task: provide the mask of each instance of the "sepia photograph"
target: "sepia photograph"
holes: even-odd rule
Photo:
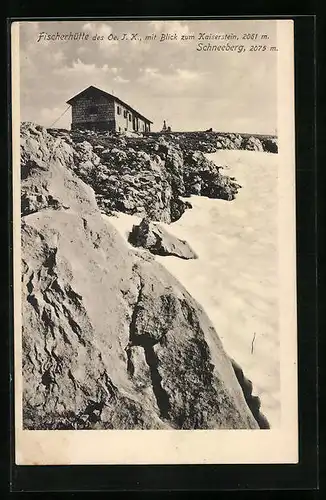
[[[297,461],[296,331],[293,36],[291,20],[86,20],[71,21],[25,21],[12,24],[12,73],[15,331],[15,402],[16,458],[17,464],[124,463],[260,463]]]

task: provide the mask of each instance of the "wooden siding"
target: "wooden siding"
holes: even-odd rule
[[[97,122],[110,121],[114,120],[114,102],[104,97],[94,96],[84,96],[77,100],[72,106],[72,120],[73,124],[76,124],[86,122]]]
[[[146,129],[146,121],[139,117],[138,114],[133,112],[116,101],[114,104],[115,111],[115,115],[116,131],[120,132],[127,131],[138,131],[140,132],[149,131],[150,127],[149,121]]]

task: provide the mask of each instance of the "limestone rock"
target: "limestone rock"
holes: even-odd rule
[[[278,146],[276,138],[265,138],[261,141],[264,149],[264,151],[272,153],[278,153]]]
[[[128,239],[130,243],[137,247],[142,247],[149,250],[151,253],[163,256],[171,255],[179,257],[183,259],[191,259],[198,258],[187,242],[176,237],[168,233],[164,228],[157,224],[155,224],[144,218],[139,225],[134,225]]]
[[[204,196],[211,198],[225,199],[230,201],[234,199],[241,186],[232,179],[231,178],[220,173],[221,167],[206,158],[202,152],[191,152],[184,155],[184,179],[186,194],[188,196],[192,194]]]
[[[78,212],[82,206],[83,212],[97,207],[93,190],[85,184],[79,182],[69,169],[73,164],[73,147],[59,138],[55,138],[47,132],[45,128],[32,124],[26,123],[21,126],[21,211],[23,216],[40,210],[64,208],[74,210],[77,206]]]
[[[245,144],[244,149],[249,150],[262,152],[264,149],[262,144],[260,140],[256,137],[250,136],[245,142]]]
[[[177,145],[184,151],[197,151],[205,153],[213,153],[220,149],[246,149],[246,145],[248,141],[248,134],[230,133],[221,133],[213,131],[198,131],[196,132],[181,132],[161,135],[158,133],[152,133],[146,136],[148,138],[154,138],[158,141],[164,140],[165,142],[173,145]],[[252,135],[253,138],[261,143],[265,152],[277,153],[277,136],[256,135]],[[251,150],[257,150],[253,145],[249,143]]]
[[[239,149],[239,148],[235,142],[233,137],[228,135],[219,135],[218,137],[217,135],[217,140],[216,145],[217,149],[231,149],[231,150],[235,149]]]
[[[231,363],[211,322],[201,307],[175,278],[154,260],[128,249],[123,239],[102,216],[96,205],[93,192],[63,164],[62,151],[57,157],[56,148],[65,148],[60,138],[58,144],[42,130],[32,142],[25,141],[23,169],[33,161],[32,168],[26,168],[22,194],[27,198],[37,190],[60,201],[61,206],[35,206],[33,212],[27,210],[22,218],[22,314],[23,428],[29,429],[255,429],[259,427],[247,403]],[[32,132],[25,129],[21,133],[27,138]],[[71,155],[67,154],[66,161],[70,163]]]
[[[73,152],[72,170],[84,181],[94,189],[97,201],[103,212],[110,214],[116,211],[140,216],[167,223],[178,220],[190,205],[181,198],[194,194],[232,200],[236,194],[240,186],[225,175],[219,173],[219,169],[203,155],[201,151],[213,151],[217,148],[211,147],[207,141],[211,141],[211,134],[206,132],[204,136],[191,135],[191,139],[178,141],[173,134],[166,134],[153,140],[146,137],[109,136],[97,133],[72,132]],[[54,133],[56,139],[62,137],[66,142],[66,134]],[[238,141],[238,137],[234,135],[233,140]],[[194,150],[196,146],[200,151]]]
[[[43,429],[178,428],[258,428],[257,424],[246,402],[231,365],[213,328],[205,314],[179,283],[154,261],[143,261],[140,256],[131,255],[113,229],[93,213],[83,217],[66,211],[48,211],[25,216],[22,230],[23,260],[23,323],[24,427]]]

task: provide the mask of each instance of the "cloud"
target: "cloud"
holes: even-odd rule
[[[89,22],[87,23],[82,26],[82,30],[88,31],[92,31],[94,26],[94,24]]]
[[[112,79],[115,81],[115,82],[125,84],[123,83],[128,83],[130,80],[124,78],[119,75],[118,75]]]
[[[51,126],[53,122],[57,120],[63,112],[63,109],[56,107],[52,108],[42,108],[40,112],[40,115],[42,120],[47,126]]]
[[[200,85],[205,83],[205,79],[206,73],[202,73],[188,69],[176,68],[172,72],[166,73],[160,72],[158,68],[152,67],[147,67],[140,70],[140,75],[138,79],[138,82],[147,87],[149,87],[154,94],[169,95],[191,94],[196,89],[200,88]]]
[[[20,45],[23,49],[24,48],[29,44],[34,44],[38,37],[38,35],[41,30],[38,22],[26,22],[24,23],[19,23],[19,29]]]
[[[85,63],[79,59],[78,59],[69,66],[61,66],[52,71],[53,80],[58,82],[58,100],[61,95],[61,102],[64,102],[75,94],[92,85],[111,93],[114,89],[114,86],[117,85],[116,91],[119,92],[119,86],[129,84],[129,79],[122,74],[117,74],[117,68],[112,69],[108,64],[104,64],[98,67],[95,63]]]
[[[66,76],[64,77],[69,79],[69,76],[75,76],[82,77],[86,75],[98,76],[100,74],[113,72],[106,63],[100,67],[96,66],[95,63],[90,63],[90,64],[82,62],[79,58],[77,60],[72,62],[71,66],[61,66],[54,70],[54,74]]]
[[[151,77],[161,76],[158,69],[157,68],[147,67],[145,68],[140,68],[140,72],[142,72],[145,74],[143,75],[148,75],[149,77],[153,76]]]
[[[142,57],[145,53],[150,51],[153,47],[149,44],[143,41],[133,40],[129,40],[131,41],[125,42],[121,42],[121,46],[124,43],[124,48],[126,52],[126,56],[129,58]]]
[[[92,35],[96,35],[102,36],[106,38],[110,35],[112,35],[113,31],[111,25],[110,25],[106,23],[97,23],[93,22],[95,23],[87,23],[82,26],[83,30],[91,32]]]
[[[30,121],[35,122],[43,126],[48,127],[52,126],[62,128],[69,128],[71,121],[71,111],[67,108],[67,104],[63,102],[62,106],[45,107],[39,108],[35,108],[35,106],[24,106],[21,111],[21,121]]]
[[[119,44],[118,40],[115,40],[113,31],[112,26],[106,23],[100,23],[94,22],[92,23],[87,23],[83,25],[83,30],[90,32],[91,38],[87,43],[92,44],[90,43],[97,44],[98,50],[107,52],[109,50],[111,54],[118,51]]]
[[[197,80],[203,77],[205,75],[203,74],[198,74],[198,72],[190,71],[192,70],[182,69],[178,68],[176,71],[177,77],[184,80],[192,81]]]
[[[51,53],[51,59],[55,64],[62,63],[65,59],[65,55],[62,50],[58,50]]]
[[[243,54],[207,52],[196,53],[196,41],[176,42],[160,42],[160,33],[188,34],[202,32],[237,32],[239,21],[145,21],[82,21],[42,22],[20,22],[21,111],[23,120],[32,120],[48,126],[64,111],[68,99],[88,86],[93,85],[116,95],[153,119],[156,127],[161,128],[165,116],[174,129],[221,128],[243,127],[251,131],[255,129],[274,129],[276,118],[276,53],[253,53],[248,51]],[[86,31],[91,35],[87,42],[36,42],[40,30],[50,33]],[[276,30],[268,21],[268,26],[258,27],[270,36],[270,43],[276,45]],[[120,39],[122,33],[138,33],[143,41],[124,41]],[[241,31],[254,32],[257,27],[252,21],[241,22]],[[68,111],[55,126],[69,126],[70,115]],[[145,35],[157,34],[156,41],[144,41]],[[117,35],[120,40],[106,40],[110,35]],[[103,37],[102,41],[92,40],[95,34]]]
[[[147,67],[139,70],[143,73],[143,80],[161,80],[166,82],[183,81],[192,81],[200,79],[205,75],[203,73],[199,73],[195,71],[180,68],[176,68],[172,73],[161,73],[158,68]]]
[[[81,55],[81,56],[86,53],[87,53],[88,49],[86,46],[80,46],[77,50],[77,54]]]
[[[188,24],[183,23],[179,21],[152,21],[149,23],[149,27],[155,29],[153,30],[157,33],[161,33],[161,32],[173,34],[173,33],[177,33],[177,35],[184,35],[189,34],[190,30]]]

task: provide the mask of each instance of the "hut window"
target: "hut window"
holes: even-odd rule
[[[120,115],[121,113],[121,109],[119,105],[117,107],[117,114]]]
[[[129,121],[131,121],[131,114],[129,112],[128,117]]]
[[[127,116],[127,112],[128,111],[124,110],[124,118],[128,117]]]

